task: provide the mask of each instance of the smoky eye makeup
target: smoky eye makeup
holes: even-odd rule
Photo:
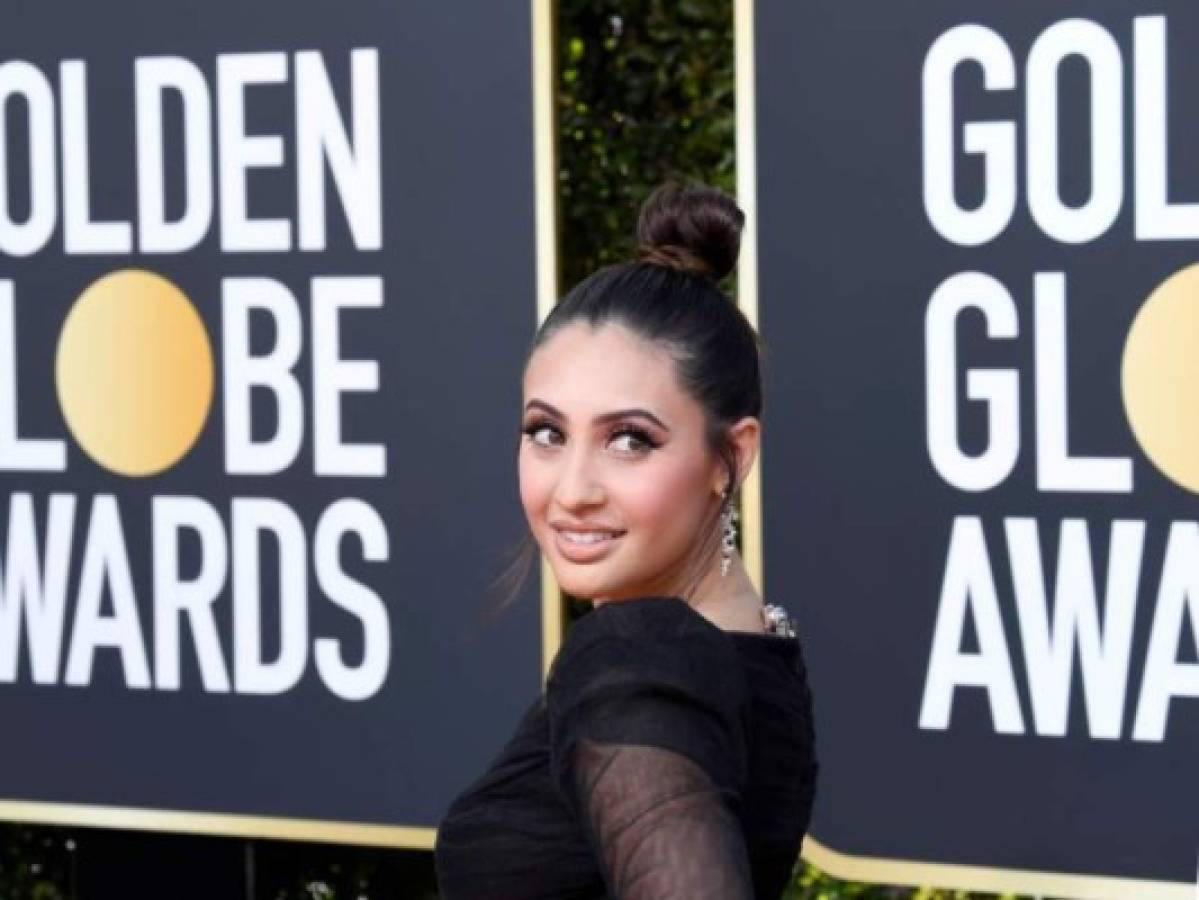
[[[550,421],[543,417],[537,417],[523,424],[520,429],[520,434],[528,439],[535,444],[539,443],[534,439],[541,431],[547,429],[554,432],[558,432],[558,428]]]
[[[605,437],[606,444],[621,438],[631,439],[631,444],[625,452],[636,455],[644,454],[660,447],[662,443],[643,427],[632,422],[617,422],[607,430]],[[537,446],[549,446],[537,441],[535,437],[545,429],[556,435],[561,435],[560,429],[554,422],[545,417],[536,417],[523,424],[519,432]]]
[[[649,451],[661,447],[661,442],[655,440],[651,434],[642,427],[629,423],[615,425],[608,438],[613,439],[624,437],[631,437],[636,444],[630,451],[636,453]]]

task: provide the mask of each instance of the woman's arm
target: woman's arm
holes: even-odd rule
[[[741,820],[741,797],[747,774],[745,719],[747,696],[738,656],[725,637],[677,600],[646,599],[607,604],[574,626],[553,666],[547,686],[551,766],[558,791],[587,836],[612,900],[747,900],[753,896],[752,874]]]
[[[570,762],[572,802],[579,814],[613,900],[752,900],[752,881],[741,824],[731,807],[732,798],[720,790],[700,766],[682,754],[657,747],[606,743],[583,739],[576,744]]]

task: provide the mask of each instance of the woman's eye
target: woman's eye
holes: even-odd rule
[[[609,443],[620,453],[626,455],[643,455],[658,446],[646,432],[637,428],[621,428],[610,434]],[[549,448],[564,442],[564,438],[556,427],[546,423],[534,423],[523,428],[522,433],[527,436],[533,445],[544,448]]]
[[[557,430],[546,424],[534,424],[524,429],[524,433],[529,437],[533,444],[543,447],[552,446],[553,440],[553,436]]]
[[[618,448],[624,452],[639,454],[647,453],[656,446],[645,433],[637,429],[622,429],[613,434],[613,441],[618,444]]]

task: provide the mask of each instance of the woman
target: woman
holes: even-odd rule
[[[758,455],[761,395],[758,340],[748,321],[716,285],[735,265],[744,215],[731,199],[713,188],[668,184],[657,189],[640,210],[637,259],[601,269],[575,287],[547,317],[535,337],[524,373],[519,475],[521,499],[531,530],[564,592],[595,604],[570,630],[551,667],[544,695],[534,701],[489,769],[454,801],[439,828],[434,858],[444,900],[514,900],[591,898],[630,900],[778,898],[787,883],[808,823],[816,776],[810,702],[799,644],[781,607],[764,606],[735,551],[734,496]]]

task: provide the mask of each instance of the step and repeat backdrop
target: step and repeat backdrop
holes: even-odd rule
[[[808,855],[837,874],[1072,897],[1191,898],[1199,859],[1199,314],[1199,8],[1190,3],[828,2],[755,4],[756,130],[760,325],[770,352],[763,457],[765,590],[798,613],[814,686],[822,770]]]
[[[62,11],[27,1],[13,6],[0,45],[0,817],[430,847],[444,807],[499,746],[541,685],[543,609],[535,578],[503,617],[481,618],[490,585],[523,530],[515,473],[520,366],[538,314],[531,4],[472,3],[467,27],[458,8],[386,2],[207,4],[201,12],[127,0]],[[753,6],[758,322],[769,349],[761,531],[766,592],[800,619],[816,702],[821,778],[807,854],[843,876],[1083,897],[1191,898],[1199,859],[1199,264],[1198,10],[1189,5],[815,2]]]
[[[8,4],[0,47],[0,816],[9,818],[432,846],[433,828],[470,773],[479,772],[541,685],[542,622],[536,578],[503,617],[483,619],[487,587],[524,531],[515,471],[522,359],[537,319],[530,4],[469,3],[469,13],[436,4],[288,2],[171,4],[117,0],[100,4]]]

